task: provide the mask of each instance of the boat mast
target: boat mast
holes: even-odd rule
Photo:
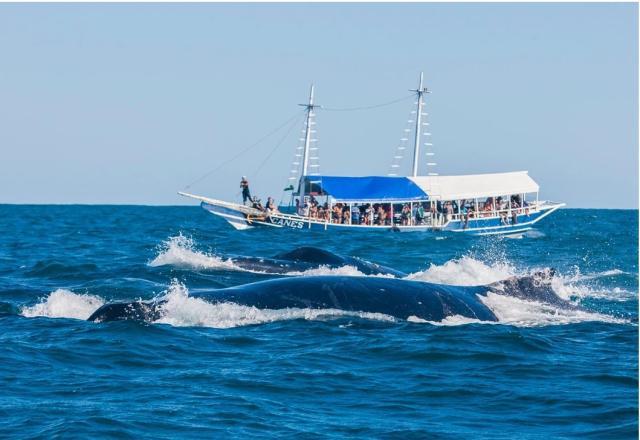
[[[418,175],[419,154],[420,145],[420,141],[422,120],[422,110],[424,105],[424,101],[423,97],[424,93],[431,93],[426,87],[423,87],[423,71],[420,75],[419,86],[417,89],[409,90],[416,93],[417,97],[417,101],[415,133],[415,139],[413,161],[412,176],[415,177]]]
[[[315,115],[313,111],[318,106],[313,103],[314,95],[314,85],[311,84],[308,104],[298,104],[306,108],[307,115],[306,116],[305,133],[303,155],[303,161],[302,174],[300,178],[298,194],[304,197],[304,179],[307,174],[309,158],[309,152],[311,140],[312,127],[312,119]]]

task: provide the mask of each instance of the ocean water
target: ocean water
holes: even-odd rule
[[[130,438],[348,437],[365,438],[638,438],[638,211],[561,209],[520,239],[393,233],[366,234],[351,232],[329,234],[270,229],[239,232],[197,207],[67,206],[0,206],[0,438],[66,438],[107,437]],[[317,246],[339,254],[355,256],[405,271],[412,280],[461,285],[478,285],[551,267],[559,271],[553,286],[558,295],[582,306],[580,310],[560,309],[539,303],[497,296],[485,300],[500,321],[492,324],[451,317],[436,323],[406,322],[386,315],[314,310],[263,310],[231,304],[211,304],[188,295],[199,290],[238,285],[276,277],[235,267],[228,255],[270,256],[300,246]],[[167,314],[155,323],[118,322],[98,323],[84,321],[98,306],[113,300],[149,299],[161,296],[168,298]],[[352,267],[320,268],[283,276],[336,275],[364,276]]]

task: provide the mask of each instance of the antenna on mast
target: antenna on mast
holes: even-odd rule
[[[423,94],[431,92],[427,88],[423,86],[423,73],[421,71],[418,88],[409,90],[416,93],[417,97],[417,105],[415,123],[416,121],[415,130],[415,136],[414,151],[412,173],[413,178],[418,175],[419,152],[422,121],[422,111],[424,104]]]

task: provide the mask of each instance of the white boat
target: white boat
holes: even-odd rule
[[[465,233],[479,235],[506,234],[519,234],[529,230],[539,221],[565,204],[539,200],[539,185],[524,171],[466,175],[439,175],[433,171],[419,176],[421,146],[426,147],[427,167],[435,166],[429,147],[433,144],[420,140],[431,135],[422,129],[427,126],[424,110],[424,95],[430,92],[423,85],[423,77],[421,73],[419,87],[414,90],[417,107],[410,121],[413,133],[412,173],[408,176],[397,176],[396,171],[410,137],[406,135],[402,138],[390,173],[385,176],[369,176],[359,177],[322,175],[312,170],[318,167],[313,138],[316,110],[319,106],[314,103],[314,88],[312,84],[306,111],[304,137],[294,160],[293,175],[289,179],[297,184],[297,190],[293,186],[289,204],[270,210],[263,210],[257,203],[250,206],[240,203],[224,201],[184,192],[178,194],[201,201],[202,208],[224,219],[235,228],[240,230],[257,227],[270,227],[295,229],[384,231],[389,230],[406,232],[417,231],[436,233]]]

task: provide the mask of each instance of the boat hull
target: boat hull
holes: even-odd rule
[[[515,218],[503,219],[495,217],[487,218],[471,218],[467,221],[461,220],[452,220],[443,225],[435,226],[427,224],[423,225],[404,226],[396,225],[374,226],[364,225],[336,224],[284,213],[274,213],[268,216],[262,213],[258,215],[247,213],[246,207],[239,205],[234,209],[228,202],[223,206],[202,200],[201,207],[214,215],[222,217],[235,228],[241,230],[256,227],[268,227],[285,228],[297,230],[355,230],[371,232],[378,231],[416,232],[431,233],[440,235],[444,233],[462,233],[476,235],[520,234],[532,229],[533,225],[557,209],[563,206],[563,204],[551,204],[533,212],[518,214]]]

